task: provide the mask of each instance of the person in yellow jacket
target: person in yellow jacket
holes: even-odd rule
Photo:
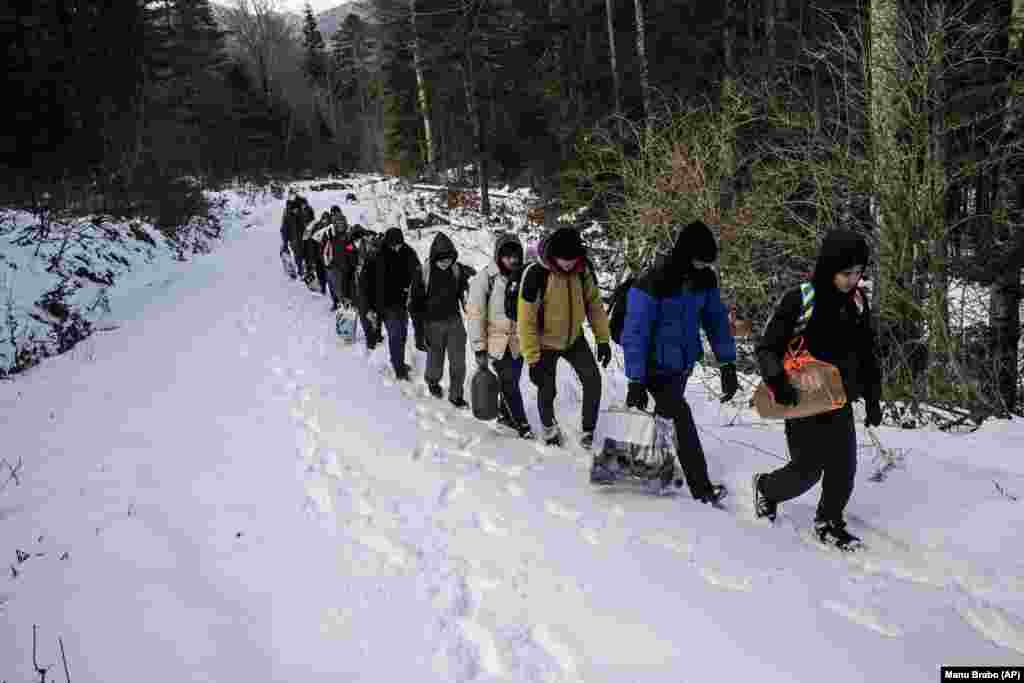
[[[583,320],[589,321],[597,344],[597,360],[606,368],[611,358],[609,323],[593,271],[588,266],[585,247],[577,230],[570,228],[559,228],[539,244],[537,260],[524,271],[520,288],[517,328],[522,354],[529,368],[529,378],[538,390],[538,410],[543,429],[542,437],[547,445],[562,445],[563,437],[554,416],[554,400],[556,396],[556,366],[559,358],[565,359],[574,370],[583,386],[581,447],[591,449],[599,410],[602,386],[601,377],[594,355],[583,333]]]

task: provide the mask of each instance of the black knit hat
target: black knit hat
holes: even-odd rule
[[[385,231],[383,239],[383,243],[385,246],[392,247],[404,243],[404,237],[400,228],[392,227]]]
[[[580,258],[586,255],[586,249],[578,231],[572,228],[559,228],[548,238],[545,250],[546,257],[570,260]]]
[[[672,261],[679,266],[688,266],[693,259],[709,263],[716,261],[718,257],[718,247],[713,234],[708,226],[701,221],[697,220],[687,225],[680,231],[672,252]]]

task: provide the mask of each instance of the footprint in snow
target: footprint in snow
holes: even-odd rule
[[[741,592],[750,592],[754,589],[752,579],[748,576],[738,576],[730,573],[726,573],[710,566],[702,566],[699,571],[705,582],[712,586],[732,591]]]
[[[1001,608],[984,602],[974,600],[969,603],[958,608],[961,618],[988,640],[1002,647],[1024,655],[1024,621]]]
[[[552,515],[566,520],[572,522],[577,522],[581,518],[582,514],[576,510],[565,506],[553,500],[546,500],[544,503],[545,510]]]
[[[876,609],[866,606],[852,606],[833,600],[824,600],[823,606],[857,624],[887,637],[894,638],[903,636],[903,630],[898,626],[886,623]]]
[[[438,498],[439,504],[446,506],[459,497],[465,492],[465,482],[461,479],[455,479],[444,484]]]

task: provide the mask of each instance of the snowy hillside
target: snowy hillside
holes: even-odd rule
[[[1002,420],[964,437],[933,431],[877,430],[895,465],[886,469],[865,434],[856,490],[848,510],[851,528],[870,545],[861,555],[824,550],[809,535],[818,489],[783,506],[776,527],[752,520],[751,473],[777,468],[786,456],[781,425],[761,422],[737,402],[721,407],[714,371],[703,369],[687,390],[713,476],[733,490],[723,511],[699,504],[684,495],[655,497],[631,490],[594,490],[587,482],[588,454],[509,438],[426,393],[422,378],[425,355],[408,348],[414,382],[395,383],[384,349],[338,346],[328,300],[284,277],[278,255],[281,200],[239,211],[217,250],[189,264],[118,316],[118,329],[91,338],[90,353],[54,357],[0,387],[0,553],[6,560],[0,587],[0,682],[34,681],[33,626],[38,626],[37,660],[53,680],[63,680],[60,637],[72,681],[235,681],[654,682],[707,681],[933,681],[942,665],[1024,665],[1024,424]],[[376,229],[428,213],[415,194],[394,196],[389,183],[366,177],[356,189],[306,193],[317,214],[338,203],[351,221]],[[466,229],[446,229],[466,262],[479,267],[491,257],[491,231],[465,216]],[[563,363],[556,412],[572,438],[578,433],[580,389]],[[604,373],[603,405],[622,403],[625,385],[619,358]],[[424,257],[437,227],[406,235]],[[536,393],[523,373],[529,420],[537,427]]]

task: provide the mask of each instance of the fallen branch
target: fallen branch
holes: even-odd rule
[[[1000,485],[998,481],[992,480],[997,492],[1003,497],[1013,502],[1017,502],[1019,499],[1017,496],[1012,494],[1007,491]]]
[[[46,676],[49,669],[52,668],[52,665],[44,668],[39,666],[37,659],[37,634],[38,626],[33,623],[33,641],[32,652],[33,664],[35,671],[40,677],[40,683],[46,683]]]
[[[70,683],[70,676],[66,657],[62,639],[61,637],[58,637],[58,642],[61,654],[61,657],[65,674],[66,683]]]

